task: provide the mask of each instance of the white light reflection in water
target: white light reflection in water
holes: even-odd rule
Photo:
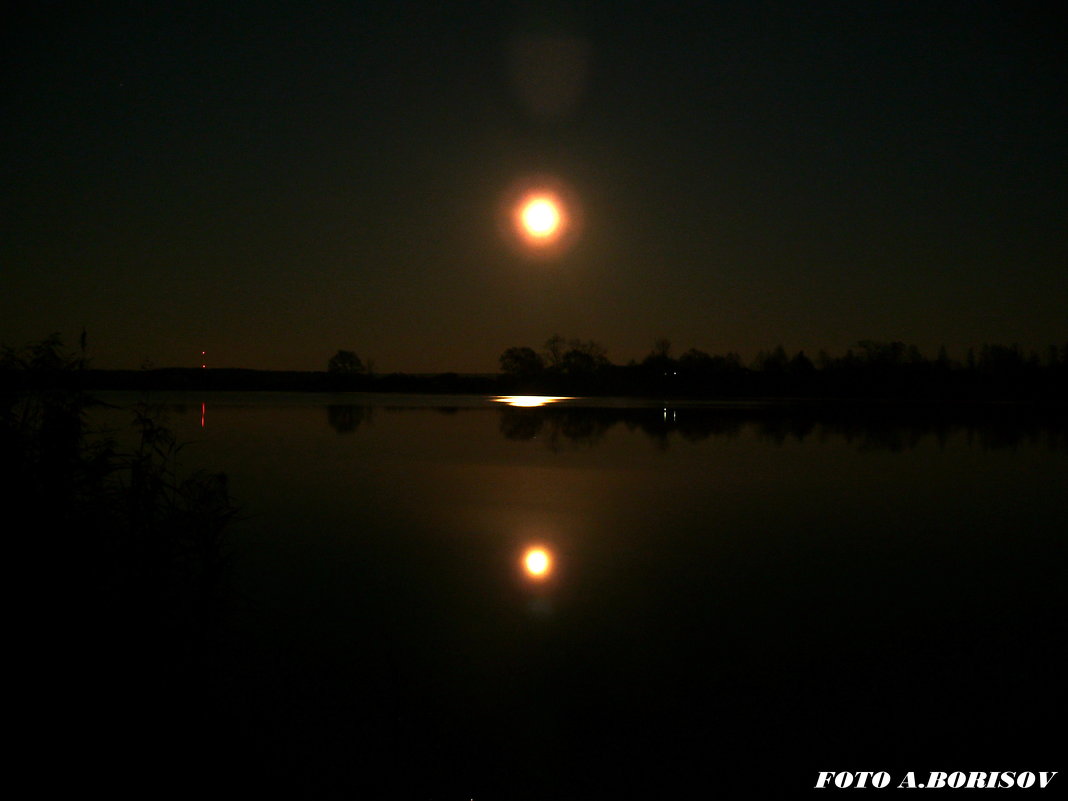
[[[531,544],[524,548],[519,559],[523,581],[527,589],[527,606],[528,612],[538,618],[550,618],[554,612],[555,578],[556,566],[554,553],[547,546]]]
[[[570,400],[574,398],[563,396],[526,396],[518,395],[516,396],[501,396],[491,399],[495,402],[504,403],[511,406],[520,407],[538,407],[564,400]]]

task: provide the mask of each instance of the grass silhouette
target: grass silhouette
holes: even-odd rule
[[[228,607],[230,563],[225,534],[238,513],[224,474],[180,474],[176,463],[181,446],[153,408],[143,403],[132,412],[136,446],[124,452],[109,434],[91,429],[87,413],[98,402],[82,390],[78,379],[88,365],[84,347],[70,354],[55,334],[28,347],[0,351],[0,367],[25,377],[21,387],[0,394],[0,456],[4,491],[3,518],[17,571],[16,597],[20,603],[16,636],[22,684],[36,702],[22,726],[31,739],[35,733],[53,743],[52,757],[81,782],[94,775],[112,786],[174,771],[183,762],[182,775],[191,775],[190,751],[219,752],[207,746],[205,721],[218,696],[220,644]]]

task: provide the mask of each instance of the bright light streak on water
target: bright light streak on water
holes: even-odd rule
[[[520,407],[539,407],[559,401],[572,399],[571,397],[561,396],[502,396],[493,398],[493,402],[504,403],[511,406]]]

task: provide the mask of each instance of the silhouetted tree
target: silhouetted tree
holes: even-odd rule
[[[336,354],[328,361],[328,372],[337,375],[358,375],[365,372],[365,367],[362,361],[353,351],[345,350],[338,350]]]
[[[756,360],[756,368],[766,373],[780,374],[786,369],[789,359],[784,347],[779,345],[771,352],[761,351]]]
[[[548,366],[554,369],[559,368],[567,348],[566,340],[558,334],[555,334],[546,341],[545,346]]]
[[[810,376],[815,370],[815,367],[811,360],[806,356],[803,350],[797,352],[787,365],[787,373],[793,377],[802,378]]]
[[[543,371],[545,366],[543,358],[530,347],[510,347],[500,355],[500,367],[502,373],[520,378],[530,378],[535,377]]]
[[[904,343],[899,341],[887,342],[868,340],[861,340],[858,345],[864,352],[866,361],[869,365],[888,366],[899,365],[905,363],[908,349]]]
[[[563,353],[557,368],[564,374],[570,376],[583,375],[590,375],[609,365],[606,350],[600,345],[592,340],[586,341],[578,339],[573,339],[568,342],[568,349]]]
[[[572,376],[590,374],[596,369],[597,363],[593,356],[588,353],[581,350],[572,348],[567,351],[564,355],[560,367],[561,371],[566,375]]]
[[[978,363],[980,371],[992,375],[1006,377],[1020,372],[1024,365],[1024,359],[1018,345],[1005,346],[993,344],[983,344],[981,348]]]
[[[678,362],[679,367],[684,370],[691,373],[706,371],[711,368],[713,361],[712,356],[706,352],[695,348],[691,348],[679,357]]]
[[[670,357],[671,343],[667,338],[661,338],[655,341],[652,351],[645,357],[642,363],[643,368],[650,373],[661,376],[675,372],[676,362]]]

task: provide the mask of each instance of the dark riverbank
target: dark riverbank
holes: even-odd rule
[[[797,376],[740,368],[724,374],[651,373],[639,366],[610,366],[591,375],[547,374],[532,378],[501,374],[338,374],[321,371],[275,371],[234,368],[165,368],[145,370],[82,370],[0,369],[0,392],[48,389],[160,391],[255,391],[414,393],[479,395],[512,394],[656,398],[661,399],[746,400],[757,399],[804,401],[807,405],[848,401],[903,402],[938,405],[974,402],[1027,402],[1056,407],[1068,405],[1068,381],[1063,370],[1038,369],[999,373],[962,369],[877,370],[864,365],[854,369],[814,370]]]

